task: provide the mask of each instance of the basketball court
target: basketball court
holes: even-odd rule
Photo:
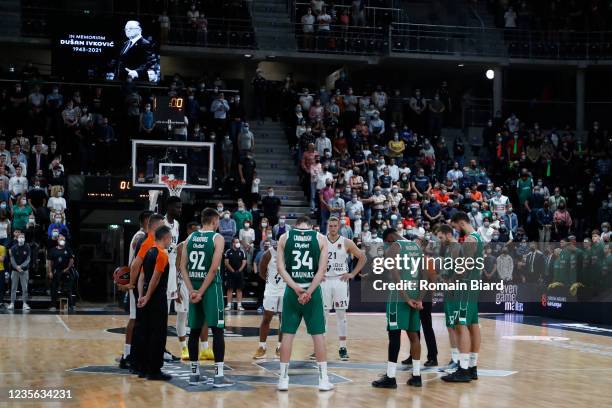
[[[226,314],[226,376],[237,383],[233,388],[215,389],[204,383],[194,386],[187,385],[188,365],[181,362],[166,364],[163,369],[175,377],[168,383],[146,381],[117,368],[116,359],[122,347],[127,316],[114,308],[96,309],[83,306],[76,314],[52,314],[47,312],[0,314],[0,331],[2,369],[0,373],[4,389],[68,389],[73,399],[60,403],[82,406],[118,406],[141,407],[203,404],[216,407],[268,407],[272,406],[321,407],[354,406],[411,407],[443,406],[464,407],[569,407],[584,406],[601,407],[609,405],[612,373],[612,327],[573,324],[515,314],[481,314],[482,340],[478,380],[467,384],[447,384],[440,380],[442,373],[432,368],[423,369],[423,388],[405,386],[411,370],[398,367],[398,388],[394,390],[375,389],[369,384],[385,371],[387,334],[384,314],[348,314],[350,362],[338,361],[335,319],[331,317],[327,337],[330,380],[337,386],[333,392],[318,392],[316,364],[306,357],[312,352],[311,339],[301,327],[296,338],[290,369],[290,392],[277,392],[278,359],[273,359],[277,331],[272,331],[268,339],[268,359],[255,361],[251,358],[258,344],[257,334],[261,316],[252,312]],[[445,364],[450,354],[443,316],[435,313],[433,320],[439,350],[438,363]],[[175,337],[168,336],[168,349],[176,355],[179,351]],[[403,335],[400,359],[408,357],[407,338]],[[205,374],[213,375],[212,362],[203,362]],[[1,406],[22,406],[5,398]],[[51,406],[47,403],[27,401],[29,406]],[[276,319],[271,328],[279,328]]]

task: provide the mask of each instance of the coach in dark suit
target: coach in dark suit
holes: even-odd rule
[[[544,254],[537,249],[537,243],[533,242],[530,245],[530,252],[526,255],[525,259],[524,274],[526,282],[535,283],[546,280],[546,258]]]
[[[28,170],[27,174],[30,176],[34,176],[37,175],[38,171],[42,171],[45,176],[49,169],[46,155],[42,153],[42,145],[38,144],[34,146],[34,151],[30,155],[28,162]]]
[[[133,80],[156,82],[159,80],[159,57],[155,51],[153,44],[142,36],[142,30],[138,21],[131,20],[126,23],[124,30],[128,40],[124,43],[118,56],[113,62],[113,71],[110,79],[117,79],[124,80],[129,77]]]

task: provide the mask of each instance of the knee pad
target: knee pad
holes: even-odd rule
[[[337,328],[339,338],[340,337],[346,337],[348,329],[347,324],[346,310],[344,309],[339,309],[341,310],[336,310]]]
[[[187,317],[187,313],[185,312],[177,312],[176,323],[176,329],[178,337],[182,337],[186,336],[187,328],[186,329]]]

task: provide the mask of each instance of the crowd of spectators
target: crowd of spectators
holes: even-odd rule
[[[382,41],[386,36],[386,28],[392,23],[394,18],[390,2],[383,0],[377,1],[355,0],[351,2],[333,2],[327,3],[323,0],[313,0],[309,3],[296,3],[296,19],[299,23],[298,38],[299,47],[305,50],[330,51],[347,51],[360,52],[365,50],[369,42],[377,40],[372,46],[376,49],[380,48]]]
[[[317,217],[322,233],[330,216],[339,217],[342,223],[341,234],[359,244],[380,241],[382,231],[388,227],[397,228],[404,236],[420,236],[431,233],[438,224],[447,222],[458,211],[465,211],[486,242],[525,244],[531,241],[543,243],[552,241],[595,242],[608,245],[611,237],[612,195],[610,176],[612,145],[609,134],[595,122],[587,135],[581,138],[566,130],[543,130],[538,123],[526,123],[513,114],[491,119],[481,133],[447,138],[442,130],[446,114],[454,107],[444,84],[426,94],[424,90],[414,89],[410,95],[404,95],[400,90],[378,86],[371,93],[364,90],[357,97],[350,79],[343,74],[332,89],[322,86],[315,94],[304,88],[300,94],[295,89],[294,112],[287,117],[290,142],[295,143],[305,192],[310,199],[311,211]]]
[[[51,274],[44,270],[45,260],[63,237],[67,249],[71,244],[69,216],[66,199],[68,174],[95,175],[126,175],[130,161],[128,155],[131,138],[139,137],[147,139],[210,141],[215,143],[216,175],[220,179],[233,179],[239,187],[248,203],[258,195],[254,156],[255,136],[245,119],[245,109],[239,93],[225,90],[227,86],[219,74],[210,77],[206,73],[199,80],[188,81],[177,75],[169,79],[167,88],[138,87],[129,80],[121,86],[68,85],[43,81],[34,65],[28,62],[18,74],[18,79],[5,82],[0,89],[0,242],[5,249],[4,261],[7,272],[11,272],[10,250],[18,241],[19,234],[24,233],[26,244],[33,249],[29,267],[19,266],[24,271],[34,274],[38,271],[54,285],[59,285],[51,262]],[[185,98],[185,124],[169,129],[156,123],[155,113],[150,109],[154,95],[180,96]],[[15,290],[20,277],[2,276],[0,293],[4,293],[5,284],[10,281]],[[73,274],[74,268],[65,264],[61,270]],[[27,307],[27,287],[22,287],[25,302]],[[20,280],[27,286],[28,278]],[[70,307],[75,306],[72,295]]]
[[[62,285],[68,294],[70,308],[74,306],[73,286],[75,273],[70,246],[71,235],[69,226],[67,202],[64,196],[66,190],[65,157],[75,153],[81,130],[92,124],[91,113],[77,114],[81,101],[80,93],[76,91],[70,100],[65,102],[57,87],[53,86],[47,94],[43,94],[32,66],[27,64],[22,75],[31,82],[11,82],[2,89],[0,105],[0,266],[2,275],[0,279],[0,295],[4,295],[5,287],[10,288],[10,302],[6,308],[14,309],[17,290],[20,284],[24,310],[28,309],[28,283],[36,277],[49,280],[51,300],[56,303],[59,289]],[[90,119],[83,121],[84,116]]]
[[[525,0],[487,0],[488,9],[494,14],[497,27],[548,31],[552,33],[559,30],[576,31],[602,31],[611,28],[610,23],[612,16],[612,7],[609,3],[602,0],[560,0],[541,2],[543,1]]]

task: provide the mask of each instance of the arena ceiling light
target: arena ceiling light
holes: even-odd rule
[[[490,80],[494,79],[495,75],[495,74],[494,70],[490,69],[487,69],[485,73],[486,78]]]
[[[251,54],[244,54],[244,57],[248,59],[250,59],[254,56]]]

